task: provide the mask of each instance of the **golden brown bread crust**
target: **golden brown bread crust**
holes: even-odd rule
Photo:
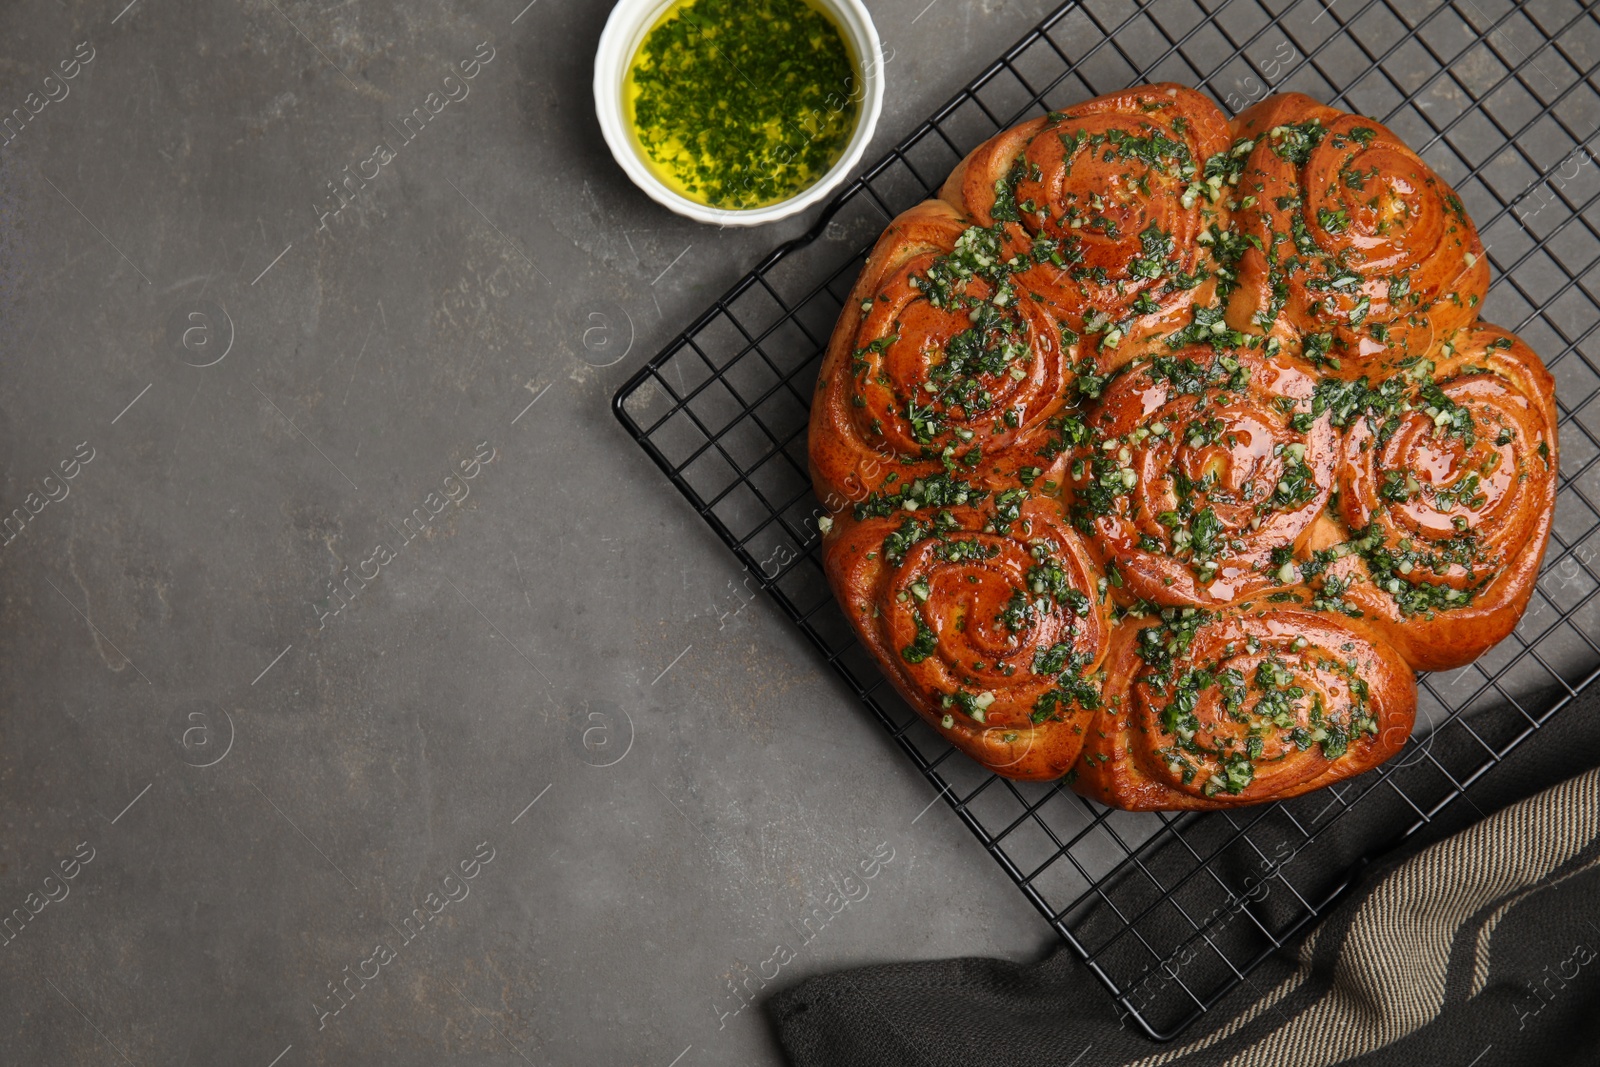
[[[829,541],[824,564],[834,591],[864,642],[903,697],[918,710],[933,708],[932,722],[954,744],[982,763],[1016,779],[1055,779],[1068,772],[1077,760],[1092,713],[1076,706],[1036,723],[1032,717],[1039,699],[1056,687],[1053,676],[1032,670],[1041,649],[1051,651],[1080,675],[1095,673],[1105,652],[1110,631],[1109,613],[1096,594],[1097,572],[1054,501],[1030,498],[1004,533],[995,527],[987,509],[957,505],[946,510],[941,536],[920,539],[898,551],[897,530],[923,518],[877,517],[851,523]],[[1029,577],[1043,570],[1050,574],[1048,583]]]
[[[1454,192],[1388,129],[1293,93],[1267,98],[1229,123],[1208,99],[1182,86],[1152,84],[1027,121],[975,148],[932,199],[897,217],[872,250],[836,326],[818,380],[808,443],[814,483],[827,509],[824,567],[853,627],[900,694],[936,729],[982,765],[1011,778],[1071,777],[1077,790],[1132,811],[1222,808],[1296,795],[1377,767],[1409,738],[1416,699],[1414,672],[1468,664],[1515,628],[1532,591],[1552,523],[1558,460],[1552,379],[1518,338],[1477,318],[1489,278],[1481,241]]]
[[[1392,429],[1362,421],[1352,426],[1346,438],[1347,460],[1341,470],[1340,499],[1343,520],[1351,530],[1370,529],[1367,576],[1352,588],[1351,598],[1418,670],[1448,670],[1467,665],[1514,630],[1531,596],[1553,522],[1558,463],[1553,379],[1534,353],[1513,334],[1481,321],[1453,336],[1452,351],[1438,350],[1433,375],[1439,395],[1415,397],[1411,410],[1396,417]],[[1402,605],[1425,583],[1462,604],[1435,612],[1406,614]],[[1472,434],[1439,434],[1434,414],[1439,396],[1471,420]],[[1457,549],[1464,528],[1472,533],[1470,552]]]
[[[1234,609],[1188,619],[1138,621],[1119,627],[1106,666],[1106,707],[1090,731],[1074,787],[1094,800],[1127,810],[1199,810],[1252,804],[1299,795],[1369,769],[1398,752],[1412,732],[1417,690],[1409,667],[1396,651],[1357,621],[1298,608]],[[1194,685],[1197,672],[1210,672],[1221,684]],[[1295,700],[1273,701],[1273,695],[1299,690]],[[1159,666],[1147,659],[1153,645],[1162,654]]]
[[[907,480],[943,469],[939,457],[923,459],[901,399],[898,410],[891,403],[924,380],[930,363],[949,336],[973,326],[965,307],[941,310],[909,282],[925,274],[933,261],[950,250],[970,225],[953,207],[941,201],[927,201],[902,214],[880,238],[849,297],[821,368],[811,418],[810,457],[814,482],[830,511],[877,491],[891,472]],[[1038,303],[1026,300],[1015,305],[1032,357],[1027,373],[1018,379],[1008,376],[994,387],[994,406],[1004,405],[1020,414],[1014,427],[987,417],[945,419],[946,428],[929,441],[941,448],[953,441],[984,446],[995,459],[975,474],[1009,484],[1016,476],[998,460],[1007,453],[1030,454],[1037,448],[1042,424],[1063,407],[1071,353],[1063,348],[1061,332]],[[980,277],[957,288],[985,302],[993,295],[993,287]]]
[[[1238,264],[1239,283],[1228,304],[1227,320],[1234,329],[1274,336],[1296,352],[1308,334],[1331,333],[1352,369],[1423,352],[1474,320],[1488,286],[1488,265],[1479,236],[1456,194],[1391,131],[1369,119],[1328,108],[1299,93],[1273,95],[1240,114],[1233,124],[1240,144],[1251,143],[1238,186],[1254,202],[1234,212],[1235,225],[1253,241]],[[1274,251],[1279,260],[1296,255],[1312,266],[1304,271],[1275,270],[1268,259]],[[1286,291],[1275,298],[1275,283]]]
[[[1165,365],[1140,361],[1113,380],[1096,403],[1092,430],[1103,442],[1114,442],[1118,463],[1135,473],[1134,484],[1091,517],[1093,551],[1102,566],[1115,565],[1123,581],[1111,591],[1117,602],[1220,607],[1277,584],[1272,552],[1303,547],[1315,535],[1315,523],[1330,497],[1343,446],[1326,412],[1312,416],[1316,375],[1301,363],[1245,350],[1237,355],[1238,370],[1192,386],[1163,373]],[[1185,484],[1191,487],[1209,478],[1215,480],[1209,496],[1218,549],[1201,569],[1148,541],[1165,533],[1162,517],[1180,506]],[[1293,462],[1306,466],[1311,480],[1302,498],[1263,514],[1249,487],[1278,485]],[[1091,464],[1084,464],[1067,483],[1070,498],[1086,493],[1097,477]],[[1172,360],[1210,364],[1210,349],[1189,346],[1172,351]],[[1204,433],[1183,429],[1216,419],[1226,432]],[[1296,416],[1311,420],[1304,430],[1297,428]]]
[[[1031,249],[1036,237],[1078,240],[1073,257],[1036,263],[1017,280],[1074,331],[1088,334],[1100,317],[1120,319],[1143,293],[1154,303],[1122,327],[1120,343],[1099,355],[1099,370],[1106,371],[1127,361],[1145,339],[1164,336],[1184,323],[1193,305],[1210,303],[1216,284],[1211,246],[1198,240],[1206,228],[1210,196],[1185,196],[1204,160],[1228,149],[1231,139],[1226,118],[1209,98],[1181,86],[1158,83],[1100,97],[1004,131],[970,153],[941,188],[939,198],[963,210],[975,225],[991,226],[1000,221],[1015,249]],[[1153,225],[1169,238],[1177,271],[1202,279],[1193,287],[1170,288],[1137,268],[1146,252],[1144,237]],[[1088,193],[1080,202],[1064,202],[1062,193],[1070,188]]]

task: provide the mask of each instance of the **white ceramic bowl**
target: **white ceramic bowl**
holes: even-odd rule
[[[883,93],[883,66],[880,40],[871,18],[861,0],[812,0],[832,16],[847,38],[856,59],[858,79],[863,88],[856,128],[841,157],[815,184],[788,199],[762,207],[743,210],[720,209],[690,200],[666,186],[646,165],[625,114],[622,89],[629,67],[644,37],[674,0],[620,0],[612,11],[602,35],[595,62],[594,93],[598,119],[605,138],[618,164],[647,195],[672,211],[702,222],[726,226],[754,226],[791,216],[821,201],[858,166],[872,135],[881,110]]]

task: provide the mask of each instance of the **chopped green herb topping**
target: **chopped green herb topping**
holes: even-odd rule
[[[802,0],[687,0],[674,6],[646,36],[627,74],[633,128],[641,147],[658,174],[690,198],[720,208],[749,208],[784,200],[814,183],[840,158],[856,126],[860,104],[855,63],[838,27],[821,11]]]

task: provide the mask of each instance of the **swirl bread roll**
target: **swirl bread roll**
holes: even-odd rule
[[[813,473],[826,499],[855,499],[878,490],[892,471],[907,485],[915,475],[938,472],[948,463],[965,473],[998,474],[1003,483],[1015,474],[998,458],[1011,451],[1027,457],[1051,436],[1047,421],[1065,405],[1073,346],[1044,307],[1022,296],[999,240],[991,232],[969,226],[951,206],[932,200],[904,214],[879,241],[850,296],[845,317],[834,334],[819,377],[809,446]]]
[[[1104,656],[1111,624],[1086,552],[1054,501],[1017,489],[978,506],[921,509],[880,508],[881,498],[856,511],[864,517],[843,519],[830,537],[824,565],[836,594],[864,642],[904,698],[953,743],[980,762],[1017,779],[1055,779],[1074,765],[1100,696],[1091,682]]]
[[[1410,668],[1394,649],[1356,623],[1332,614],[1294,609],[1231,609],[1214,614],[1190,608],[1165,610],[1159,619],[1119,629],[1106,668],[1106,705],[1086,743],[1074,788],[1088,796],[1124,810],[1182,810],[1227,807],[1295,796],[1371,769],[1402,748],[1413,726],[1417,692]]]
[[[1264,358],[1247,350],[1228,355],[1196,345],[1129,366],[1107,387],[1089,420],[1088,453],[1075,458],[1069,472],[1074,523],[1084,531],[1101,566],[1120,575],[1113,593],[1119,601],[1212,606],[1228,603],[1278,582],[1269,564],[1275,551],[1295,551],[1309,542],[1317,518],[1328,502],[1342,445],[1326,413],[1306,423],[1315,386],[1314,376],[1292,363]]]
[[[1418,670],[1448,670],[1463,666],[1510,634],[1525,609],[1534,588],[1552,522],[1557,485],[1555,388],[1549,373],[1523,342],[1500,328],[1481,323],[1460,333],[1438,360],[1423,359],[1390,381],[1400,383],[1350,426],[1340,481],[1341,516],[1362,550],[1369,580],[1353,583],[1349,596]]]
[[[1365,364],[1420,352],[1474,320],[1488,286],[1488,267],[1481,241],[1457,194],[1391,131],[1371,120],[1320,105],[1308,97],[1292,93],[1269,97],[1235,119],[1242,170],[1230,178],[1239,196],[1234,222],[1245,243],[1226,317],[1232,328],[1271,336],[1319,361],[1336,342],[1343,360]]]
[[[1182,86],[1160,83],[1112,94],[1024,123],[991,139],[968,156],[942,187],[941,199],[963,206],[975,225],[1001,228],[1015,248],[1034,263],[1018,280],[1078,334],[1098,337],[1101,371],[1131,359],[1145,339],[1166,335],[1187,321],[1191,307],[1212,301],[1217,267],[1202,236],[1224,219],[1218,207],[1220,182],[1208,183],[1207,161],[1226,151],[1231,140],[1226,120],[1210,99]]]

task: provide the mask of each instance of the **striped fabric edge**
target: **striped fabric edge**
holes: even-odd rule
[[[1495,908],[1484,920],[1475,941],[1472,983],[1467,999],[1474,999],[1487,987],[1491,966],[1491,951],[1493,934],[1498,925],[1510,911],[1533,896],[1562,884],[1570,879],[1600,867],[1600,856],[1596,856],[1567,873],[1516,894]]]
[[[1123,1067],[1157,1067],[1226,1041],[1259,1020],[1311,979],[1320,947],[1333,954],[1331,984],[1322,995],[1226,1061],[1226,1067],[1274,1067],[1289,1062],[1301,1067],[1329,1067],[1393,1043],[1435,1020],[1443,1007],[1452,950],[1464,926],[1484,910],[1533,890],[1600,838],[1600,769],[1595,769],[1510,806],[1447,839],[1430,846],[1388,872],[1361,897],[1341,934],[1317,937],[1329,928],[1326,922],[1302,945],[1294,973],[1228,1024],[1185,1045],[1127,1063]]]

